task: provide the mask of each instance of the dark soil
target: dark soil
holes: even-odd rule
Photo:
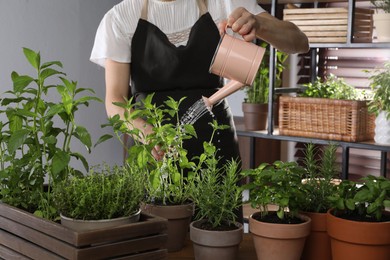
[[[285,219],[281,219],[277,216],[276,212],[269,212],[267,216],[261,217],[261,215],[255,215],[254,218],[255,219],[258,221],[269,223],[282,224],[300,224],[306,222],[301,219],[297,217],[289,217],[285,215]]]
[[[336,216],[347,220],[363,222],[390,222],[390,214],[383,214],[381,220],[377,220],[375,217],[371,217],[359,215],[356,213],[352,213],[346,214],[348,213],[342,213],[344,214],[339,214]]]

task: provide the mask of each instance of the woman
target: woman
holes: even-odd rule
[[[259,7],[255,0],[124,0],[106,13],[98,29],[90,60],[105,67],[106,87],[106,108],[108,116],[123,114],[123,110],[112,102],[123,102],[125,97],[132,95],[139,101],[150,93],[155,92],[154,101],[159,105],[170,96],[177,100],[187,97],[181,106],[181,114],[185,113],[188,108],[203,96],[209,97],[222,86],[222,79],[210,73],[209,68],[213,55],[226,25],[239,34],[248,42],[258,38],[272,44],[275,48],[288,53],[302,53],[308,51],[308,39],[294,24],[276,19]],[[219,124],[231,125],[230,129],[218,132],[214,143],[219,150],[220,161],[240,158],[232,116],[227,102],[224,100],[213,106],[213,113]],[[185,145],[189,152],[189,159],[203,151],[203,141],[209,141],[212,128],[208,125],[212,118],[207,114],[193,124],[199,137],[188,141]],[[151,127],[140,119],[133,124],[147,134],[151,132]],[[156,146],[152,153],[158,159],[162,152]]]

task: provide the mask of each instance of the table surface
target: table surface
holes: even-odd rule
[[[253,243],[252,234],[246,233],[244,233],[243,240],[240,245],[239,247],[239,251],[237,260],[255,260],[257,259],[256,254]],[[181,260],[194,259],[194,255],[192,243],[188,237],[186,241],[183,249],[177,252],[169,253],[168,254],[168,260]]]

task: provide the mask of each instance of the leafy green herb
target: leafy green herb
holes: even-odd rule
[[[98,220],[129,216],[139,210],[140,203],[144,194],[144,173],[135,168],[128,165],[111,167],[104,163],[102,166],[96,166],[85,176],[74,176],[54,186],[53,194],[56,207],[64,216],[77,219],[88,220]]]
[[[102,101],[94,96],[78,96],[84,92],[94,93],[93,89],[83,88],[77,88],[77,82],[68,80],[63,72],[57,69],[63,67],[60,61],[53,61],[42,63],[40,53],[23,47],[24,55],[37,74],[33,76],[23,75],[13,71],[11,75],[14,89],[5,92],[1,100],[0,145],[0,180],[1,190],[0,197],[3,202],[50,219],[56,217],[56,211],[52,204],[50,187],[72,175],[82,174],[69,165],[72,160],[80,160],[86,169],[90,168],[82,153],[71,150],[71,141],[75,139],[81,142],[89,152],[91,148],[91,138],[86,128],[76,123],[75,116],[80,106],[88,106],[91,101]],[[45,177],[47,177],[49,189],[44,189]],[[56,101],[50,100],[55,95]],[[54,85],[55,80],[60,81]]]

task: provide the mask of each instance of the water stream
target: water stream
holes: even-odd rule
[[[215,116],[212,112],[206,105],[203,99],[204,98],[202,98],[197,101],[185,112],[180,120],[180,124],[182,125],[187,124],[193,124],[200,118],[205,114],[208,113],[214,118]]]

